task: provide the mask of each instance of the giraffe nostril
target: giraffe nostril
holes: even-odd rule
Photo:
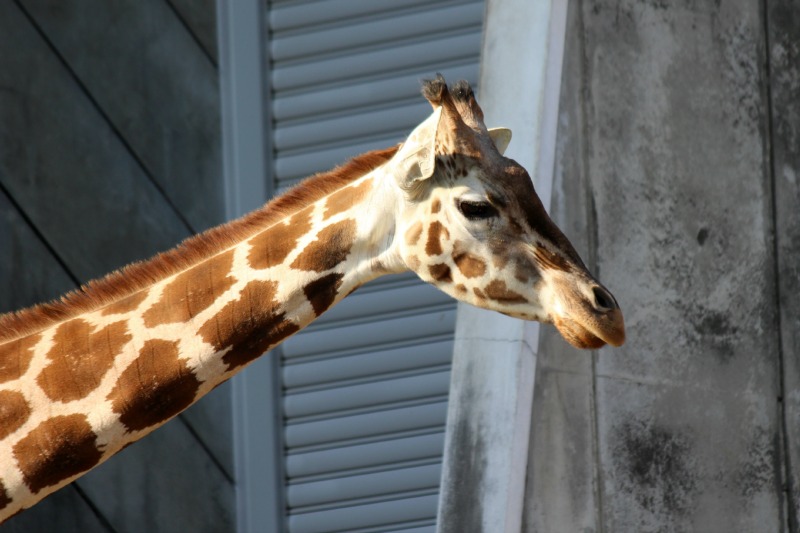
[[[592,290],[594,297],[594,305],[597,310],[602,312],[609,311],[616,309],[618,306],[613,296],[605,289],[599,286],[595,286]]]

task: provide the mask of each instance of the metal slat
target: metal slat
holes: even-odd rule
[[[328,170],[351,159],[355,156],[372,150],[386,148],[401,142],[408,133],[399,131],[385,137],[361,140],[352,144],[319,149],[311,152],[288,155],[278,154],[275,164],[278,184],[279,189],[287,187],[301,179],[319,172]]]
[[[480,27],[483,15],[483,2],[470,3],[462,3],[429,10],[422,16],[417,12],[398,15],[390,13],[382,18],[315,31],[313,39],[309,39],[308,34],[300,33],[275,37],[271,42],[271,55],[274,63],[312,56],[323,56],[373,46],[384,46],[388,42],[392,42],[425,39],[428,34],[442,34],[454,30],[462,31],[468,27]]]
[[[364,112],[318,120],[312,122],[278,127],[275,132],[274,145],[278,151],[294,150],[339,142],[350,132],[357,132],[358,137],[382,136],[400,129],[410,131],[430,113],[430,106],[420,97],[413,101],[393,106],[387,106],[378,110],[368,110]]]
[[[454,331],[455,321],[455,305],[436,311],[422,310],[419,314],[360,324],[327,329],[316,329],[301,332],[283,346],[283,354],[285,358],[294,358],[322,353],[339,352],[346,350],[363,348],[367,346],[404,341],[414,336],[423,338],[450,334]]]
[[[420,80],[434,77],[435,71],[426,68],[400,74],[389,71],[382,78],[335,87],[320,88],[313,86],[302,92],[286,93],[277,96],[273,101],[273,116],[279,127],[287,121],[333,114],[347,114],[355,108],[372,109],[382,104],[393,106],[394,102],[420,98]],[[478,68],[476,58],[469,58],[468,63],[451,65],[437,65],[436,70],[442,73],[446,79],[468,79],[475,87]]]
[[[434,68],[439,64],[455,62],[460,59],[474,58],[478,55],[481,42],[481,33],[470,27],[466,33],[399,46],[346,55],[317,61],[311,61],[285,66],[275,65],[272,72],[273,90],[277,93],[318,84],[349,83],[354,79],[381,75],[388,70],[418,70],[423,63]]]
[[[446,420],[447,400],[440,401],[398,408],[304,422],[287,424],[285,432],[285,442],[288,449],[314,446],[358,439],[375,438],[407,431],[418,431],[428,429],[442,429]]]
[[[326,383],[377,376],[388,373],[394,373],[429,367],[449,365],[451,360],[453,343],[452,338],[448,338],[415,344],[406,344],[386,349],[373,348],[366,353],[359,353],[338,357],[284,364],[283,369],[283,384],[288,389],[311,386]]]
[[[386,524],[400,523],[435,517],[438,500],[438,494],[430,494],[356,506],[341,507],[314,512],[291,514],[289,518],[289,528],[294,533],[321,533],[333,531],[354,531],[360,528],[374,527]]]
[[[367,2],[363,0],[337,0],[333,2],[326,0],[307,2],[300,2],[293,0],[284,2],[273,0],[270,12],[270,28],[276,35],[282,32],[300,29],[306,30],[318,26],[344,20],[350,20],[416,6],[424,6],[437,3],[431,0],[371,0]]]
[[[341,387],[337,387],[307,392],[286,394],[284,398],[284,414],[288,418],[319,415],[336,411],[344,411],[368,405],[374,406],[446,395],[449,387],[450,372],[448,371],[430,372],[414,376],[376,381]]]
[[[290,480],[300,477],[318,476],[334,472],[367,468],[396,463],[404,463],[417,460],[426,460],[441,457],[444,441],[444,432],[397,438],[355,445],[291,454],[287,458],[287,474]]]
[[[360,499],[381,497],[396,492],[418,491],[428,489],[437,489],[441,473],[441,463],[431,464],[349,476],[341,476],[323,480],[288,485],[287,497],[288,504],[291,510],[302,507],[315,506]]]
[[[397,529],[392,529],[391,532],[394,533],[435,533],[436,529],[435,525],[425,525],[425,526]]]

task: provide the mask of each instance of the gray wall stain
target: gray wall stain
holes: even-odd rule
[[[687,434],[650,424],[640,420],[631,420],[623,423],[613,431],[611,447],[615,473],[621,486],[635,498],[641,507],[650,512],[661,512],[668,516],[676,514],[686,514],[692,506],[697,489],[696,476],[697,465],[692,452],[692,438]]]
[[[442,514],[441,531],[448,533],[482,531],[480,526],[483,522],[483,516],[481,492],[487,489],[484,484],[484,471],[486,467],[486,446],[479,430],[471,426],[467,420],[462,420],[453,430],[453,440],[455,444],[449,451],[456,466],[453,471],[455,475],[451,480],[450,485],[455,488],[456,497],[448,501],[458,502],[458,506],[444,507]]]

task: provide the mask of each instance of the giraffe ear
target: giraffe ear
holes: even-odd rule
[[[512,133],[510,129],[500,127],[502,128],[490,128],[488,131],[490,137],[501,155],[503,155],[510,142],[512,137]]]
[[[435,152],[436,136],[442,113],[442,107],[438,106],[434,111],[431,116],[419,125],[408,137],[396,157],[398,163],[396,171],[396,177],[401,188],[409,189],[417,182],[430,178],[433,174],[435,166],[436,156]]]

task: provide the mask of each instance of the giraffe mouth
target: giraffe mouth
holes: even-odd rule
[[[623,314],[618,307],[602,314],[589,317],[582,323],[570,317],[564,316],[554,317],[553,323],[565,340],[574,346],[581,349],[598,349],[607,344],[617,347],[623,345],[626,338]]]

